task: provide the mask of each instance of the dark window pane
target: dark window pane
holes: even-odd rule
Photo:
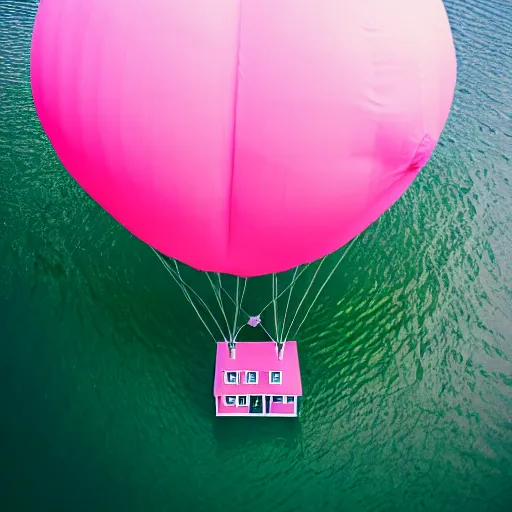
[[[275,383],[280,383],[281,379],[281,374],[278,372],[272,372],[271,377],[272,382]]]
[[[247,382],[250,383],[256,383],[257,381],[257,373],[252,371],[247,373]]]

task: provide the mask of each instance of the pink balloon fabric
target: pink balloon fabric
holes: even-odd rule
[[[451,107],[456,79],[456,58],[449,24],[442,0],[41,0],[34,28],[31,58],[31,80],[36,112],[62,164],[93,199],[136,236],[154,248],[197,269],[249,276],[283,271],[332,253],[365,229],[402,195],[428,160],[440,136]]]

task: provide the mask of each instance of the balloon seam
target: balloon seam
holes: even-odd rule
[[[240,64],[241,33],[242,29],[242,10],[243,0],[239,0],[239,15],[237,36],[236,57],[233,104],[233,121],[231,145],[230,180],[228,196],[228,221],[227,234],[226,259],[229,259],[229,253],[231,240],[233,196],[236,148],[237,113],[238,105],[239,76]]]

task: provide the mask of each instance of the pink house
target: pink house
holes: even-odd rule
[[[217,416],[241,416],[292,417],[297,416],[298,397],[302,395],[302,388],[297,347],[296,341],[287,341],[283,349],[282,358],[278,358],[277,345],[273,342],[237,342],[235,350],[230,353],[227,342],[217,342],[216,365],[214,383],[214,393]]]

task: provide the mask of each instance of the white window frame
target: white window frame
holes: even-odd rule
[[[282,371],[270,371],[269,374],[269,384],[274,385],[281,385],[282,383]],[[278,373],[279,375],[279,382],[273,382],[272,379],[272,374],[275,374],[273,373]]]
[[[223,398],[224,405],[228,407],[232,407],[237,406],[238,400],[237,395],[224,395]],[[235,397],[235,399],[234,403],[228,403],[227,400],[228,397]]]
[[[240,371],[232,370],[225,370],[224,373],[224,384],[231,385],[235,385],[240,383]],[[228,379],[228,374],[230,374],[231,373],[235,373],[236,375],[236,382],[230,382]]]
[[[287,395],[286,397],[286,401],[284,403],[288,404],[291,403],[295,403],[296,399],[296,397],[291,395]],[[289,398],[293,399],[290,401],[288,401]]]
[[[246,370],[245,373],[245,383],[249,385],[257,385],[259,382],[259,371],[250,370]],[[254,373],[256,374],[256,378],[255,382],[249,382],[247,377],[249,373]]]
[[[238,395],[236,401],[236,406],[239,407],[248,407],[249,403],[248,396],[246,395]],[[245,398],[246,403],[243,405],[239,403],[240,398]]]

